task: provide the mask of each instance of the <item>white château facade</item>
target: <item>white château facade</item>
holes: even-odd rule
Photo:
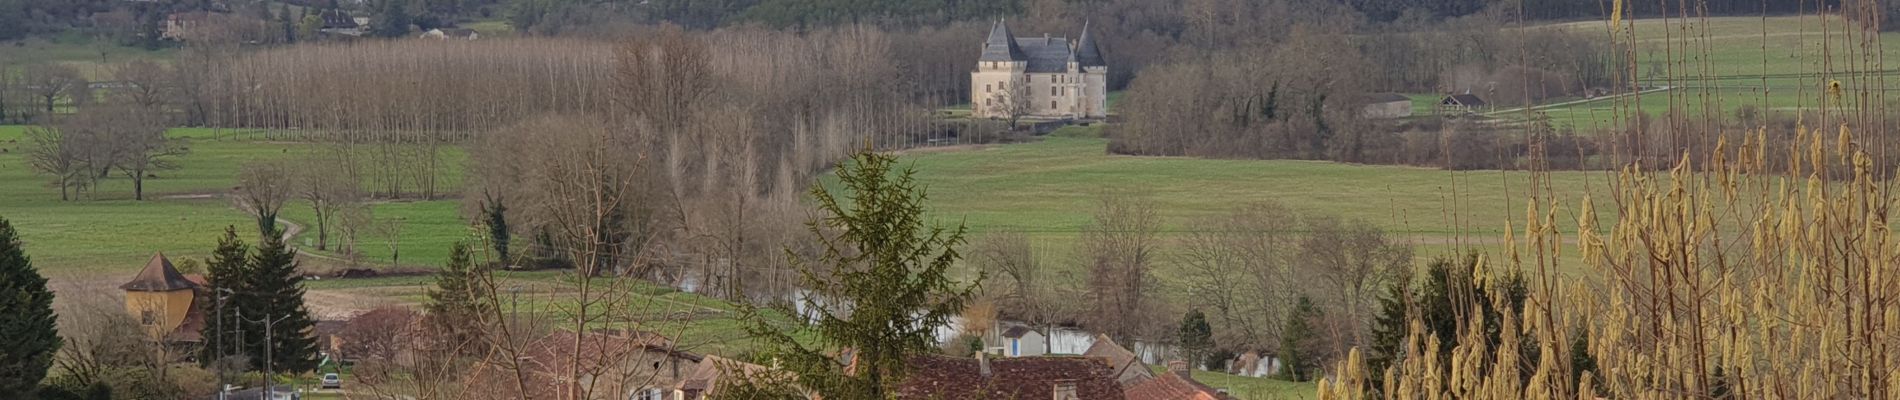
[[[979,118],[1007,119],[1013,116],[1042,119],[1104,119],[1108,115],[1106,82],[1107,66],[1101,51],[1085,25],[1079,38],[1074,41],[1059,37],[1015,37],[1001,20],[994,24],[984,45],[978,63],[972,74],[972,116]]]

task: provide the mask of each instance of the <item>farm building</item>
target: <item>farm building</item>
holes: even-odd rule
[[[428,31],[420,35],[420,37],[442,40],[452,39],[461,40],[475,40],[479,38],[479,34],[475,31],[471,29],[459,28],[436,28]]]
[[[1378,119],[1392,119],[1409,117],[1414,113],[1410,98],[1396,93],[1380,93],[1370,95],[1366,104],[1362,110],[1362,117]]]
[[[1454,113],[1468,113],[1477,111],[1487,107],[1488,103],[1481,98],[1472,94],[1467,93],[1445,96],[1439,103],[1439,109],[1441,112]]]

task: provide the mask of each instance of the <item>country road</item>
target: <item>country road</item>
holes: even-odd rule
[[[1629,93],[1586,99],[1575,100],[1566,102],[1539,105],[1487,112],[1480,114],[1486,116],[1497,116],[1517,112],[1521,112],[1527,109],[1534,110],[1565,107],[1573,105],[1612,100],[1619,98],[1643,94],[1655,93],[1675,89],[1675,87],[1669,86],[1661,86],[1656,88],[1641,91],[1633,93]]]

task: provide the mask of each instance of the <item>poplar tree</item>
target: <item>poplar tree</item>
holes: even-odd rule
[[[24,252],[16,231],[8,220],[0,217],[0,315],[4,316],[0,321],[0,398],[18,394],[30,399],[52,364],[54,355],[63,344],[56,327],[56,317],[51,306],[54,295],[46,287],[47,280],[37,272]]]

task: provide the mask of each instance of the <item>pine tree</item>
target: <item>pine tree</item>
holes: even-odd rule
[[[1189,365],[1201,365],[1215,345],[1211,328],[1206,319],[1205,315],[1198,309],[1194,309],[1185,315],[1181,325],[1179,335],[1180,347],[1187,359]]]
[[[1307,344],[1316,334],[1310,322],[1319,317],[1319,311],[1308,297],[1303,295],[1298,297],[1292,314],[1287,317],[1281,338],[1278,356],[1281,363],[1281,379],[1293,381],[1304,381],[1310,377],[1306,370],[1312,362],[1303,353]]]
[[[244,343],[254,367],[263,369],[268,355],[272,369],[278,372],[313,371],[317,364],[315,340],[307,334],[314,324],[304,305],[303,296],[302,275],[298,273],[294,250],[288,248],[279,235],[267,235],[262,241],[250,258],[247,279],[244,285],[250,292],[238,297],[243,299],[244,330],[247,335],[255,335],[260,339]],[[263,322],[266,317],[275,322],[269,327],[271,334],[269,338],[262,336],[267,328]],[[270,353],[266,353],[265,346],[270,346]]]
[[[769,344],[781,366],[795,376],[798,385],[830,399],[891,399],[894,386],[904,377],[910,357],[934,352],[935,331],[961,312],[972,297],[977,284],[962,285],[948,275],[960,256],[956,248],[964,242],[964,227],[927,226],[924,214],[926,197],[910,169],[894,170],[895,157],[862,151],[837,173],[841,186],[850,192],[841,197],[830,192],[825,185],[815,185],[811,192],[818,205],[829,216],[808,224],[825,249],[817,260],[793,257],[793,265],[802,273],[804,285],[819,295],[806,298],[806,305],[817,313],[814,327],[821,340],[815,347],[794,339],[790,333],[752,312],[749,332]],[[844,373],[844,361],[831,358],[829,349],[854,348],[855,373]],[[848,315],[827,305],[851,304]]]
[[[0,317],[0,345],[0,397],[8,397],[4,394],[19,394],[30,399],[52,364],[53,356],[63,344],[55,326],[57,318],[51,306],[54,295],[46,287],[47,280],[38,273],[25,253],[16,231],[8,220],[0,217]]]
[[[205,324],[201,332],[205,346],[200,348],[199,363],[210,367],[226,356],[238,354],[236,345],[240,339],[234,311],[239,309],[236,293],[250,293],[244,285],[249,274],[247,255],[249,249],[239,237],[234,226],[228,225],[210,259],[206,261],[206,279],[214,299],[223,299],[223,310],[214,302],[207,306]]]
[[[428,322],[455,344],[470,344],[479,339],[479,322],[487,310],[485,300],[489,294],[478,280],[481,273],[480,267],[472,265],[466,244],[459,242],[453,246],[448,264],[437,274],[436,287],[428,292],[429,301],[423,306],[428,313]]]

